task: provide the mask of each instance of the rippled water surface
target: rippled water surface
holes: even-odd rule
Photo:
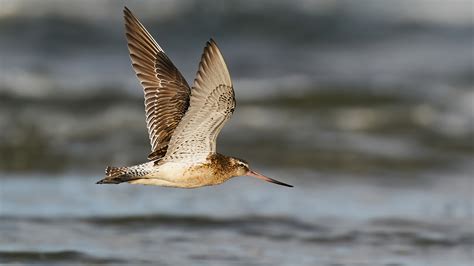
[[[52,264],[73,263],[89,264],[148,263],[167,265],[218,265],[223,264],[242,265],[470,265],[473,259],[474,227],[473,177],[468,175],[427,177],[417,176],[410,180],[392,182],[374,177],[321,176],[315,172],[275,170],[267,169],[267,173],[294,184],[295,188],[291,189],[241,177],[220,186],[189,190],[127,185],[99,186],[93,183],[98,178],[83,176],[47,177],[27,177],[15,176],[3,178],[1,190],[0,257],[3,263],[11,262]]]

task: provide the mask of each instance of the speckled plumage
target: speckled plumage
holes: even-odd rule
[[[282,185],[291,186],[258,174],[250,170],[247,163],[239,159],[223,155],[216,152],[216,139],[224,125],[230,118],[235,108],[235,97],[231,78],[223,57],[214,40],[208,41],[203,53],[193,85],[191,89],[179,71],[165,54],[163,50],[129,9],[125,8],[124,12],[126,35],[133,68],[144,90],[146,120],[152,151],[148,157],[149,162],[127,167],[107,167],[105,178],[96,183],[105,184],[114,184],[123,183],[153,185],[184,188],[194,188],[204,186],[220,184],[235,176],[250,175],[271,182]]]

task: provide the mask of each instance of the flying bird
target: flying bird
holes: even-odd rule
[[[234,111],[236,105],[232,81],[224,59],[215,41],[211,39],[206,43],[193,86],[190,87],[179,71],[151,35],[126,6],[124,12],[126,36],[133,68],[144,90],[146,120],[152,151],[148,157],[149,162],[127,167],[106,167],[105,177],[96,184],[116,184],[123,183],[151,185],[182,188],[194,188],[220,184],[235,176],[252,176],[275,184],[291,187],[290,185],[265,176],[250,169],[246,161],[233,157],[223,155],[216,152],[216,140],[219,133]]]

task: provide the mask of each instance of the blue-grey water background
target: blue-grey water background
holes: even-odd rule
[[[118,1],[0,0],[0,263],[55,265],[131,264],[176,265],[396,265],[419,266],[471,265],[474,258],[474,167],[473,2],[461,0],[346,1],[342,0],[246,1]],[[296,187],[289,189],[246,177],[238,177],[220,186],[189,190],[127,185],[95,186],[106,165],[127,165],[145,161],[149,148],[144,118],[142,91],[131,68],[123,32],[122,8],[125,4],[140,18],[191,84],[205,42],[212,36],[221,48],[234,81],[238,108],[218,139],[220,152],[248,160],[256,170]]]

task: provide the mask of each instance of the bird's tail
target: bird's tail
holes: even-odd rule
[[[127,173],[128,168],[126,167],[114,167],[108,166],[105,171],[106,177],[96,183],[97,184],[117,184],[128,181],[130,180],[129,176]]]

